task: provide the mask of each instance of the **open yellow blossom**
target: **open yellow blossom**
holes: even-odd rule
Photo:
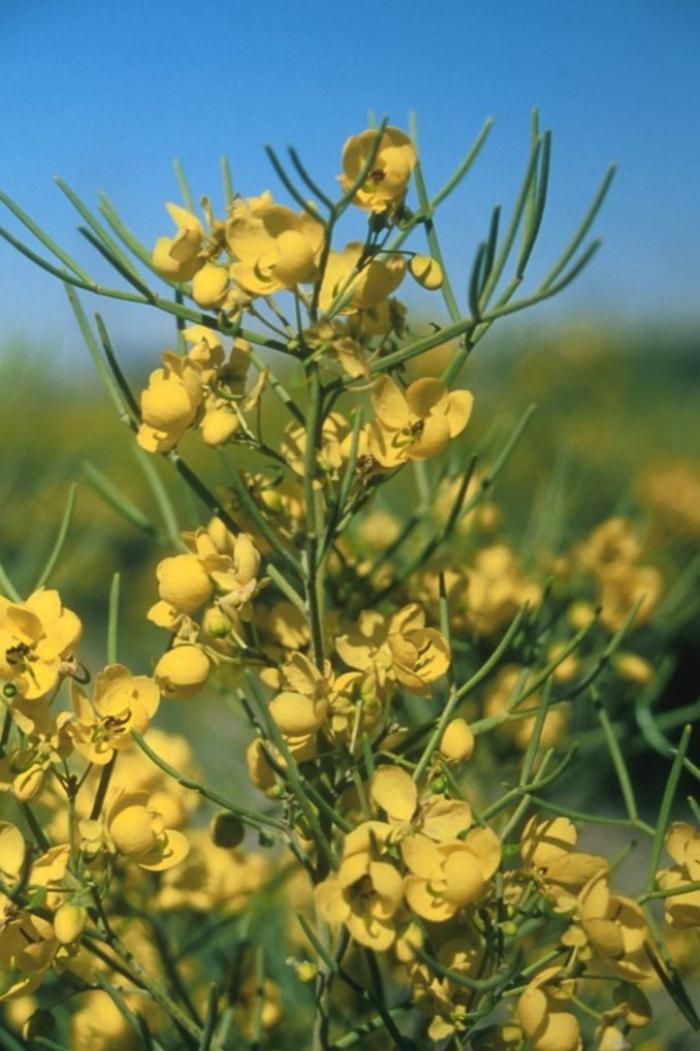
[[[188,553],[170,557],[161,561],[156,570],[160,600],[149,610],[148,618],[161,627],[176,630],[183,616],[192,614],[215,595],[215,603],[225,616],[249,616],[249,603],[259,587],[257,577],[261,562],[260,555],[250,536],[244,533],[233,535],[220,523],[207,530],[202,528],[182,535]]]
[[[0,1003],[28,994],[41,984],[54,958],[58,945],[51,922],[16,906],[4,893],[0,892],[0,972],[3,981],[0,987]]]
[[[635,979],[643,978],[650,971],[650,963],[642,949],[649,934],[646,919],[640,906],[630,898],[612,894],[609,887],[607,873],[603,872],[596,875],[588,882],[579,895],[579,917],[582,930],[594,955],[599,958],[624,977]]]
[[[393,838],[400,840],[403,849],[413,834],[419,833],[438,843],[455,839],[471,827],[473,818],[471,808],[466,801],[449,799],[440,794],[429,794],[420,799],[416,783],[405,770],[397,766],[383,765],[376,772],[371,782],[370,791],[372,800],[385,811],[390,824],[395,828]]]
[[[76,749],[91,762],[101,766],[107,763],[115,752],[129,746],[132,742],[131,731],[144,733],[159,706],[160,694],[157,684],[152,678],[145,676],[133,676],[124,665],[114,664],[106,667],[97,675],[91,703],[85,691],[74,682],[71,683],[71,701],[75,717],[67,728]]]
[[[58,591],[39,588],[24,602],[13,602],[0,595],[0,679],[12,684],[26,700],[34,700],[43,697],[56,686],[61,675],[70,670],[69,662],[82,633],[82,626],[76,614],[63,607]]]
[[[368,425],[368,451],[383,468],[393,468],[409,460],[423,460],[439,454],[451,439],[459,435],[467,425],[472,411],[473,397],[469,391],[449,391],[441,380],[430,378],[417,379],[404,392],[389,376],[381,376],[372,387],[372,402],[376,418]]]
[[[153,252],[153,265],[162,276],[172,281],[181,282],[190,280],[205,261],[199,255],[204,239],[204,230],[199,220],[190,211],[169,202],[166,207],[177,228],[175,237],[159,237]]]
[[[371,610],[364,611],[360,614],[355,630],[336,638],[336,649],[342,660],[349,666],[371,674],[381,689],[388,681],[395,680],[419,695],[427,695],[429,685],[441,678],[449,666],[451,657],[448,644],[439,631],[425,627],[425,613],[418,604],[412,603],[402,608],[390,618]]]
[[[11,717],[24,736],[17,745],[9,747],[0,759],[0,791],[11,790],[18,800],[25,802],[38,797],[46,786],[49,773],[55,765],[61,765],[72,752],[73,746],[68,730],[71,718],[67,711],[54,712],[45,699],[27,701],[16,697],[10,710]],[[36,712],[36,718],[31,717]]]
[[[315,891],[316,906],[320,917],[328,923],[345,925],[352,936],[362,945],[380,951],[390,948],[397,936],[393,920],[402,900],[402,878],[391,861],[383,860],[378,853],[377,845],[388,835],[388,826],[383,827],[380,822],[367,822],[356,829],[346,838],[343,859],[337,873],[318,885]]]
[[[407,838],[402,845],[402,857],[410,873],[405,879],[404,890],[406,901],[412,910],[425,919],[439,923],[451,919],[461,907],[471,904],[479,899],[501,863],[501,848],[499,839],[490,828],[473,828],[463,839],[446,840],[436,843],[426,835],[416,834]]]
[[[366,257],[364,245],[359,242],[349,242],[342,251],[330,251],[319,295],[320,310],[327,311],[334,303],[341,314],[354,314],[358,312],[369,312],[381,307],[399,286],[405,276],[406,266],[403,256],[393,255],[377,258]],[[380,326],[383,332],[387,326]]]
[[[322,426],[320,447],[315,458],[316,463],[330,478],[337,478],[349,452],[349,442],[352,429],[347,419],[340,412],[332,412],[325,419]],[[285,429],[281,450],[288,464],[297,475],[304,476],[304,460],[308,437],[305,428],[293,422]]]
[[[534,816],[527,821],[521,836],[520,851],[525,867],[532,872],[540,885],[540,889],[558,912],[572,912],[577,904],[577,896],[588,882],[598,875],[607,875],[608,863],[604,857],[575,851],[578,835],[572,822],[567,817],[555,817],[542,820]]]
[[[305,210],[297,214],[288,208],[274,203],[269,194],[259,198],[247,200],[239,199],[235,202],[226,226],[226,240],[234,259],[230,269],[232,278],[251,295],[268,295],[282,289],[290,289],[315,279],[324,241],[324,225]]]
[[[342,174],[339,178],[344,191],[349,191],[363,172],[374,151],[374,157],[371,167],[353,199],[353,204],[376,213],[394,209],[403,201],[416,160],[416,151],[410,138],[398,128],[388,125],[381,134],[381,138],[377,147],[377,130],[369,129],[348,139],[343,147],[342,160]]]

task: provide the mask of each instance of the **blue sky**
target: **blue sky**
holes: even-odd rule
[[[700,282],[700,137],[698,133],[700,5],[694,0],[356,0],[344,4],[319,0],[167,0],[5,0],[0,4],[2,124],[0,185],[84,261],[88,259],[69,207],[51,181],[58,172],[89,202],[103,189],[147,243],[170,228],[162,202],[177,196],[171,160],[180,157],[196,191],[219,195],[219,155],[230,154],[237,188],[247,195],[278,186],[260,147],[293,143],[326,186],[332,187],[344,139],[364,127],[370,108],[405,127],[409,109],[417,110],[426,176],[433,187],[447,176],[489,114],[497,121],[485,153],[444,216],[445,252],[458,273],[465,271],[494,204],[511,200],[526,156],[530,109],[536,104],[554,135],[550,206],[541,246],[541,270],[563,242],[609,162],[619,162],[618,178],[597,228],[606,244],[588,273],[556,305],[539,309],[541,319],[593,313],[630,319],[697,320]],[[4,333],[25,333],[37,343],[73,340],[62,290],[0,243],[0,321]],[[120,337],[129,342],[155,335],[160,323],[139,309],[112,305],[105,312]]]

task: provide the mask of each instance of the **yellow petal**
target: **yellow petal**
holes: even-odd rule
[[[407,772],[398,767],[388,766],[382,766],[376,772],[371,784],[371,795],[375,803],[383,809],[391,819],[400,822],[409,822],[414,813],[417,803],[417,786]]]
[[[374,382],[372,389],[372,403],[377,418],[382,425],[393,430],[400,430],[409,426],[410,420],[407,402],[403,393],[396,383],[388,376],[382,376]]]

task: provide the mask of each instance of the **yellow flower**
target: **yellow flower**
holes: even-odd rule
[[[137,443],[146,451],[154,453],[167,451],[174,447],[194,420],[202,399],[202,381],[199,369],[188,359],[168,351],[161,356],[162,366],[150,374],[148,386],[141,394],[141,424],[137,433]]]
[[[402,203],[416,160],[415,149],[409,137],[398,128],[389,126],[384,129],[369,172],[353,198],[353,203],[362,208],[377,212],[392,210]],[[342,160],[342,174],[339,179],[344,192],[349,191],[365,169],[375,147],[378,134],[376,130],[370,129],[348,139],[343,147]]]
[[[423,460],[439,454],[451,439],[459,435],[469,422],[474,398],[469,391],[450,391],[439,379],[425,378],[414,381],[405,392],[387,375],[376,380],[372,390],[372,401],[376,418],[368,424],[368,451],[383,468],[393,468],[409,460]]]
[[[169,699],[186,699],[195,694],[206,682],[211,671],[211,663],[201,647],[186,643],[173,647],[160,658],[154,670],[154,678],[160,689]]]
[[[685,884],[700,881],[700,832],[687,823],[675,822],[670,827],[666,836],[665,845],[667,851],[675,863],[673,868],[660,871],[657,876],[660,887],[665,890],[677,889],[682,892]],[[700,889],[689,892],[670,896],[664,899],[666,921],[674,927],[681,929],[700,927]]]
[[[186,837],[176,830],[166,829],[162,816],[150,806],[150,796],[148,792],[124,792],[119,793],[111,805],[106,818],[106,826],[111,846],[116,852],[149,871],[162,871],[176,865],[186,857],[189,847]]]
[[[258,589],[257,575],[260,567],[260,555],[250,536],[244,533],[233,535],[220,523],[209,528],[181,534],[189,553],[166,558],[159,563],[156,573],[158,579],[160,600],[149,610],[148,618],[159,626],[175,631],[184,616],[192,614],[215,595],[215,604],[224,615],[235,620],[239,613],[244,617],[249,617],[249,602]]]
[[[106,666],[96,677],[91,703],[86,694],[75,682],[71,682],[71,701],[75,717],[67,728],[76,749],[91,762],[100,765],[106,764],[115,752],[129,746],[132,742],[131,731],[144,733],[159,706],[160,694],[156,682],[148,676],[132,676],[127,668],[118,664]]]
[[[213,592],[213,584],[200,558],[197,554],[191,553],[168,557],[159,563],[156,572],[160,599],[179,612],[191,614],[208,601]]]
[[[329,664],[325,670],[325,675],[321,674],[314,664],[302,653],[292,653],[281,670],[282,683],[290,688],[278,694],[269,704],[270,714],[283,735],[287,737],[300,737],[311,734],[321,727],[327,714],[331,670]]]
[[[343,661],[349,666],[371,674],[381,689],[388,681],[395,680],[419,695],[429,694],[428,686],[441,678],[449,666],[451,657],[446,640],[437,629],[425,628],[425,613],[417,604],[413,603],[402,608],[390,618],[374,611],[363,611],[354,630],[336,639],[336,650]]]
[[[9,748],[0,761],[0,791],[11,789],[16,798],[23,802],[36,798],[46,786],[47,775],[55,764],[61,764],[72,752],[72,744],[67,729],[71,718],[69,713],[64,711],[54,714],[45,699],[27,701],[16,697],[10,709],[13,720],[24,736],[18,746]]]
[[[323,224],[305,211],[296,214],[289,208],[274,203],[270,195],[266,193],[261,198],[235,201],[226,228],[227,244],[235,260],[230,269],[231,277],[251,295],[268,295],[282,289],[294,289],[297,285],[314,281],[317,275],[317,267],[323,247],[325,232]]]
[[[566,1009],[566,1003],[573,991],[571,982],[556,984],[561,975],[561,968],[553,967],[541,972],[529,985],[518,1001],[517,1014],[524,1034],[534,1051],[583,1051],[580,1029],[576,1016]]]
[[[36,700],[46,695],[56,686],[61,675],[70,670],[68,663],[81,636],[82,626],[76,614],[63,608],[58,591],[39,588],[24,602],[12,602],[0,595],[0,679],[13,684],[25,699]]]
[[[345,925],[350,933],[360,944],[378,951],[383,951],[391,947],[396,937],[394,918],[402,899],[402,879],[394,865],[375,856],[382,841],[388,836],[389,827],[379,822],[365,822],[346,837],[343,859],[338,871],[316,887],[315,900],[319,915],[325,922]]]
[[[632,899],[611,894],[606,872],[595,875],[585,886],[579,896],[579,916],[582,929],[594,954],[624,976],[633,979],[643,978],[648,974],[650,967],[649,961],[643,951],[643,946],[648,936],[647,924],[642,908]]]
[[[521,838],[520,851],[525,867],[531,871],[536,878],[544,894],[558,912],[570,912],[575,908],[578,894],[588,882],[599,875],[607,875],[608,865],[605,857],[574,851],[577,841],[577,829],[567,817],[557,817],[540,820],[534,816],[525,824]]]
[[[327,311],[337,298],[342,295],[342,314],[354,314],[358,311],[366,312],[379,308],[398,287],[404,278],[406,267],[404,257],[392,254],[382,258],[366,258],[364,245],[359,242],[349,242],[341,252],[333,251],[329,253],[319,296],[320,311]]]
[[[349,452],[349,441],[352,429],[346,418],[340,412],[332,412],[324,419],[321,431],[321,445],[315,457],[316,464],[331,478],[337,478]],[[293,422],[286,427],[282,441],[281,451],[288,465],[296,474],[303,476],[305,470],[304,460],[307,443],[306,428]]]
[[[0,1003],[32,992],[41,984],[53,960],[58,944],[53,933],[53,926],[49,921],[19,908],[4,894],[0,892],[0,965]]]
[[[409,907],[417,914],[427,920],[440,923],[450,919],[463,907],[478,900],[501,863],[501,847],[499,839],[490,828],[479,828],[472,829],[463,840],[448,840],[436,843],[426,835],[417,833],[407,838],[402,844],[402,857],[410,872],[404,883],[404,894]]]
[[[205,261],[198,256],[204,240],[204,230],[198,219],[190,211],[169,202],[166,207],[178,230],[173,238],[163,237],[159,238],[154,248],[152,261],[155,268],[166,279],[177,282],[189,281]]]

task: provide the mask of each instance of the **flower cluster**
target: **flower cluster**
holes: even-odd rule
[[[140,294],[123,293],[177,317],[177,338],[136,396],[100,323],[113,395],[162,514],[165,531],[105,482],[111,503],[160,546],[142,639],[120,620],[120,575],[110,587],[106,656],[49,582],[70,525],[71,504],[50,559],[27,598],[0,572],[0,802],[0,1035],[15,1029],[26,1044],[103,1051],[247,1046],[321,1051],[369,1044],[504,1051],[639,1051],[672,1000],[690,1026],[700,1027],[684,978],[698,963],[687,933],[700,929],[700,832],[677,812],[679,778],[698,774],[689,753],[688,709],[653,714],[664,684],[663,575],[633,518],[610,517],[589,531],[548,539],[544,528],[516,537],[492,490],[528,418],[498,451],[475,439],[472,415],[491,415],[462,384],[462,365],[494,320],[554,294],[551,286],[514,301],[534,242],[547,184],[548,140],[538,134],[509,232],[499,241],[497,213],[472,269],[464,315],[443,263],[434,212],[467,169],[430,198],[413,137],[386,123],[349,138],[342,151],[338,199],[327,194],[291,150],[292,175],[272,156],[294,206],[276,201],[269,189],[247,197],[226,190],[224,208],[167,205],[176,230],[148,252],[129,235],[125,246],[170,286],[167,299],[159,296],[109,237],[102,253]],[[635,794],[634,754],[652,748],[663,772],[658,813]],[[450,317],[423,323],[396,296],[408,276],[432,310],[439,294]],[[669,517],[693,532],[696,493],[688,480]],[[566,285],[585,261],[568,252],[552,270]],[[159,477],[161,463],[195,498],[186,506]],[[360,230],[337,244],[338,222],[352,208]],[[516,241],[522,242],[513,278],[500,282]],[[623,865],[638,847],[649,855],[631,875]],[[669,482],[652,478],[652,503]],[[126,228],[106,209],[116,237]],[[590,785],[591,756],[601,785]]]

